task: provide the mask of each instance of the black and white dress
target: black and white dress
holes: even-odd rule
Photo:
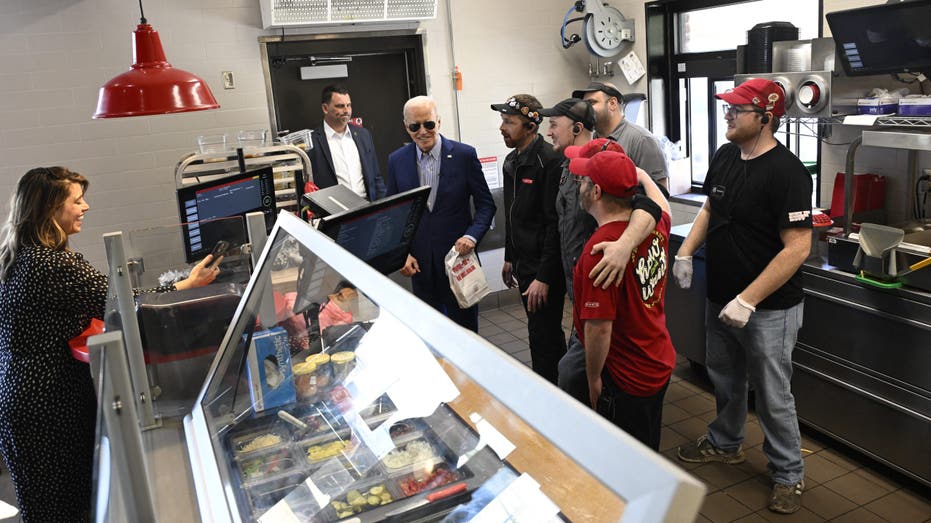
[[[13,480],[23,521],[87,521],[90,515],[96,416],[96,397],[88,365],[73,359],[67,342],[82,332],[93,317],[102,319],[107,295],[108,278],[91,266],[79,253],[28,245],[20,250],[5,282],[0,283],[0,448]]]

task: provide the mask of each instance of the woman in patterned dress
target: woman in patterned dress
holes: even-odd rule
[[[88,206],[83,196],[89,184],[85,177],[62,167],[35,168],[23,175],[11,200],[9,216],[0,230],[0,450],[10,471],[23,521],[86,521],[90,520],[96,412],[96,397],[88,365],[73,359],[67,341],[83,331],[93,317],[102,319],[107,292],[107,277],[92,267],[81,255],[68,249],[68,237],[79,232]],[[151,289],[160,292],[206,285],[215,278],[219,269],[208,267],[210,256],[192,269],[190,277],[172,286]]]

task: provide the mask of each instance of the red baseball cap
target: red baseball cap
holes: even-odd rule
[[[785,114],[785,93],[779,85],[769,80],[758,78],[752,78],[725,92],[714,96],[732,105],[742,105],[749,104],[771,113],[775,117],[779,117]]]
[[[621,152],[609,151],[602,151],[594,154],[591,158],[579,157],[570,160],[569,169],[571,173],[581,176],[587,176],[606,193],[621,198],[633,196],[638,185],[637,168],[627,155]]]
[[[590,158],[599,152],[606,151],[625,153],[624,149],[616,141],[605,138],[599,138],[590,141],[584,145],[578,146],[570,146],[565,148],[564,155],[568,158]]]

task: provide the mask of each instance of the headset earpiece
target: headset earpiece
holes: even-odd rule
[[[578,123],[577,123],[573,125],[572,134],[577,136],[578,135],[582,132],[582,125]]]
[[[765,125],[769,123],[772,113],[770,112],[765,112],[761,118],[761,124]]]
[[[523,125],[526,129],[531,130],[534,128],[535,123],[527,121]]]

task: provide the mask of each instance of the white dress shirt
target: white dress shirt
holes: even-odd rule
[[[347,125],[344,133],[338,133],[324,121],[324,130],[330,150],[333,164],[338,183],[347,187],[363,198],[367,198],[366,190],[359,153],[351,132],[351,126]]]

